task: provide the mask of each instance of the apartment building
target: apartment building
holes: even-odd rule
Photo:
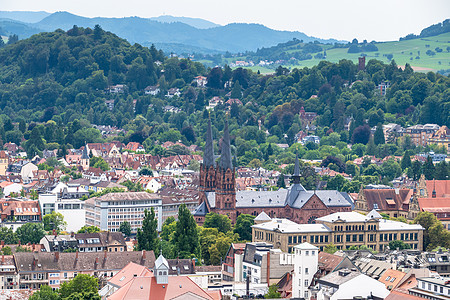
[[[120,225],[121,223],[126,221],[131,224],[132,232],[136,232],[138,228],[141,228],[144,217],[144,211],[154,209],[156,217],[158,221],[158,230],[161,230],[162,226],[162,200],[160,196],[156,194],[144,192],[125,192],[123,193],[110,193],[99,197],[91,198],[85,201],[86,217],[86,225],[99,227],[101,230],[115,232],[119,231]]]
[[[383,251],[391,241],[401,240],[410,245],[412,249],[423,250],[423,227],[417,224],[408,224],[384,219],[374,210],[367,215],[363,215],[355,212],[344,212],[334,213],[327,216],[316,219],[316,224],[298,224],[286,219],[273,219],[263,223],[252,225],[252,242],[265,242],[272,243],[274,247],[286,252],[292,253],[294,246],[304,242],[308,242],[318,247],[322,251],[326,245],[333,243],[339,249],[346,249],[352,246],[360,246],[364,245],[378,251]]]
[[[142,251],[110,252],[105,251],[100,253],[84,253],[74,252],[70,253],[50,252],[39,252],[37,253],[23,252],[14,253],[14,257],[17,269],[20,289],[39,289],[41,285],[48,285],[53,288],[59,288],[62,283],[70,280],[79,274],[86,274],[97,277],[100,280],[109,280],[130,262],[145,266],[150,268],[154,266],[155,258],[153,251]]]
[[[78,199],[66,199],[58,198],[58,194],[39,194],[39,205],[42,212],[42,216],[52,213],[54,211],[63,215],[64,219],[67,223],[67,227],[65,229],[69,232],[75,232],[77,231],[86,224],[86,219],[85,202]]]

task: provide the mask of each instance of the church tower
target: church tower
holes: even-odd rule
[[[216,170],[214,169],[216,168],[214,156],[214,149],[212,135],[212,130],[211,121],[209,118],[208,122],[208,126],[207,130],[205,147],[204,151],[203,162],[200,166],[200,181],[199,188],[201,192],[211,192],[215,191]]]
[[[232,163],[231,149],[229,132],[228,127],[228,120],[225,120],[224,134],[221,145],[221,155],[219,165],[216,169],[216,193],[215,197],[216,207],[216,212],[222,214],[228,215],[233,224],[237,219],[236,211],[235,170]]]
[[[86,144],[83,150],[81,158],[81,165],[84,171],[88,170],[89,168],[89,164],[90,160],[89,155],[89,150],[87,144]]]

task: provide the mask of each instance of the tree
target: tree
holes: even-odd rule
[[[24,244],[29,243],[38,244],[45,234],[44,228],[42,223],[31,223],[31,222],[23,225],[16,230],[17,236],[20,241]]]
[[[89,293],[94,293],[98,295],[98,290],[99,286],[98,279],[94,277],[87,274],[80,274],[67,282],[63,282],[59,290],[62,299],[67,298],[76,293],[88,294]],[[83,299],[85,298],[80,298]]]
[[[47,285],[42,285],[40,288],[40,290],[35,292],[30,296],[29,300],[60,300],[61,298],[58,292],[53,290],[52,288]]]
[[[231,221],[228,216],[211,212],[206,215],[203,227],[208,228],[217,228],[219,232],[227,233],[227,232],[231,230]]]
[[[440,180],[445,180],[449,179],[450,171],[449,165],[444,160],[435,166],[435,179]]]
[[[370,128],[368,125],[363,125],[355,128],[352,135],[352,142],[353,144],[358,143],[366,145],[368,143],[370,136],[371,133]]]
[[[144,250],[148,250],[148,251],[152,250],[156,253],[159,248],[159,241],[157,228],[158,224],[158,220],[155,217],[155,213],[153,208],[151,208],[151,211],[145,210],[144,213],[144,218],[142,228],[137,229],[137,242],[138,240],[137,248],[139,251]]]
[[[251,241],[252,237],[252,230],[251,226],[254,225],[254,216],[247,214],[240,214],[237,218],[235,226],[233,231],[238,234],[241,240],[247,241]]]
[[[269,286],[269,289],[267,293],[264,297],[267,299],[270,299],[281,298],[281,294],[282,293],[278,292],[278,288],[279,288],[277,284],[273,284]]]
[[[127,221],[125,221],[120,224],[119,231],[125,235],[125,236],[129,237],[131,234],[131,226],[129,222]]]
[[[401,161],[401,166],[402,170],[404,170],[411,167],[412,166],[409,150],[405,151],[405,152]]]
[[[278,178],[277,181],[277,187],[280,188],[286,188],[285,179],[285,177],[283,173],[281,173]]]
[[[338,251],[337,247],[333,244],[331,244],[333,243],[329,244],[324,248],[324,252],[331,254],[333,254]]]
[[[6,246],[2,248],[3,254],[6,255],[12,255],[12,249],[8,246]]]
[[[5,242],[5,244],[16,244],[18,241],[17,235],[16,234],[11,228],[7,227],[0,227],[0,240]]]
[[[419,224],[424,228],[423,241],[424,249],[426,250],[433,249],[438,246],[442,246],[448,248],[450,243],[450,233],[444,229],[441,222],[437,219],[435,215],[429,212],[420,212],[414,220],[414,223]]]
[[[43,217],[44,230],[49,231],[55,230],[58,232],[65,230],[66,226],[67,226],[67,222],[64,221],[64,216],[60,213],[53,211],[52,213],[48,214]]]
[[[409,244],[407,244],[404,242],[400,240],[397,240],[389,242],[389,248],[392,250],[398,249],[399,250],[409,249],[411,248]]]
[[[91,158],[89,163],[90,167],[99,168],[103,171],[106,171],[110,169],[110,168],[107,162],[101,157],[93,157]]]
[[[177,253],[180,258],[190,258],[193,256],[198,255],[199,247],[199,242],[197,230],[197,225],[192,215],[184,203],[179,208],[178,215],[178,219],[175,230],[173,238],[174,249]]]
[[[426,161],[425,162],[422,166],[422,172],[427,180],[431,180],[434,179],[435,174],[435,167],[432,161],[432,160],[431,156],[428,156]]]
[[[93,233],[100,232],[100,228],[99,228],[95,226],[90,226],[87,225],[83,226],[83,227],[79,229],[77,233]]]
[[[240,99],[242,96],[242,88],[238,80],[234,84],[233,88],[231,92],[230,98],[235,99]]]
[[[379,123],[376,128],[376,130],[374,134],[374,143],[377,145],[381,144],[385,144],[385,139],[382,125],[383,124]]]

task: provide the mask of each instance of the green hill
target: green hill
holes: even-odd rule
[[[349,48],[352,44],[343,45],[339,44],[305,43],[300,40],[294,40],[272,47],[259,49],[255,52],[248,52],[245,56],[235,57],[223,58],[223,63],[231,64],[236,61],[243,60],[248,62],[253,61],[256,66],[248,67],[254,71],[259,70],[264,73],[268,73],[272,72],[280,65],[292,68],[297,67],[312,67],[324,60],[332,62],[338,62],[343,59],[347,59],[357,63],[360,56],[365,55],[367,61],[374,58],[388,63],[393,58],[398,65],[403,66],[407,63],[411,65],[415,71],[437,71],[450,69],[450,33],[443,34],[431,37],[389,42],[367,43],[366,45],[373,45],[372,49],[379,49],[376,51],[366,51],[355,53],[349,53]],[[259,66],[258,63],[267,60],[275,63],[271,65]],[[203,63],[207,64],[210,62],[206,59],[201,59]],[[360,42],[358,48],[365,47]]]

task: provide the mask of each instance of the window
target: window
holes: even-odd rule
[[[304,283],[305,287],[308,287],[309,285],[309,280],[307,279],[305,279]]]
[[[305,274],[308,274],[309,273],[309,269],[307,268],[305,268]]]
[[[308,299],[309,295],[308,296],[308,291],[304,291],[304,298],[307,299]]]
[[[309,251],[305,251],[305,255],[308,256],[309,256]]]
[[[385,280],[385,281],[389,281],[391,277],[389,275]]]

